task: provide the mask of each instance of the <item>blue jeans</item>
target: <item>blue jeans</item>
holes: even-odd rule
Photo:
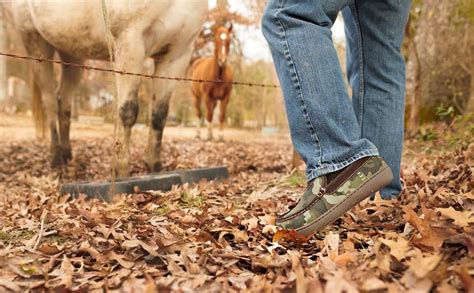
[[[394,176],[393,182],[381,191],[384,198],[396,197],[401,191],[400,168],[404,128],[405,66],[400,50],[411,2],[407,0],[270,0],[262,21],[263,33],[270,46],[277,73],[282,87],[292,140],[295,148],[307,165],[307,179],[311,180],[319,176],[340,170],[362,157],[380,155],[392,169]],[[344,18],[347,41],[347,72],[352,91],[352,100],[347,91],[343,75],[332,39],[331,28],[337,16],[341,10]]]

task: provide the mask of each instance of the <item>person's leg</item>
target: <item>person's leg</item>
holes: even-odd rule
[[[404,61],[400,51],[411,2],[410,0],[382,0],[378,1],[364,0],[355,0],[342,11],[345,22],[347,46],[347,71],[353,94],[353,105],[361,131],[360,136],[373,142],[377,147],[381,155],[391,168],[394,176],[393,181],[381,191],[383,197],[388,198],[398,195],[401,191],[400,168],[403,141],[404,123],[405,69]]]
[[[369,140],[360,137],[361,131],[352,104],[345,87],[344,80],[332,38],[330,29],[340,9],[347,5],[346,0],[334,1],[310,0],[270,0],[262,21],[264,35],[270,46],[275,65],[283,92],[292,140],[296,149],[307,165],[307,174],[308,180],[339,170],[364,157],[378,155],[377,149]]]

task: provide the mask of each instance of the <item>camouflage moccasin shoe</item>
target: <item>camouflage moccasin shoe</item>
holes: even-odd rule
[[[392,181],[393,176],[391,171],[381,157],[374,156],[360,159],[347,167],[337,172],[316,178],[310,185],[296,206],[288,212],[277,217],[276,224],[281,228],[288,230],[294,230],[301,234],[308,236],[318,232],[348,211],[357,204],[377,191],[381,189]]]

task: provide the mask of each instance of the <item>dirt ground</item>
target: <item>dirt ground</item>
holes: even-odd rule
[[[25,114],[11,115],[0,112],[0,140],[4,141],[29,140],[36,138],[33,118],[29,115]],[[226,140],[239,141],[282,141],[289,142],[289,135],[286,129],[277,134],[266,135],[259,131],[243,130],[231,128],[225,129],[225,136]],[[113,124],[107,123],[103,125],[97,125],[82,123],[73,120],[71,126],[71,139],[90,138],[102,138],[106,137],[113,138]],[[194,139],[196,134],[196,129],[192,127],[186,127],[174,126],[165,128],[164,135],[165,139],[169,140],[182,139]],[[132,140],[147,139],[148,131],[145,125],[137,125],[132,129]],[[208,129],[204,128],[200,131],[203,139],[204,139]],[[218,129],[214,128],[214,134],[217,138]]]
[[[305,187],[303,172],[290,170],[292,148],[287,134],[264,136],[258,132],[228,130],[225,142],[196,140],[193,129],[171,127],[166,130],[163,154],[165,170],[227,165],[232,176],[224,182],[202,182],[198,184],[179,186],[168,192],[151,191],[119,196],[111,203],[59,195],[57,191],[61,182],[105,179],[110,175],[110,158],[112,151],[112,127],[73,124],[72,139],[74,158],[67,168],[59,171],[48,167],[48,142],[34,139],[34,129],[29,117],[0,114],[0,291],[54,290],[83,292],[108,290],[114,292],[194,291],[219,292],[223,291],[348,292],[474,292],[474,219],[473,212],[474,128],[472,120],[461,120],[450,125],[442,123],[426,127],[405,145],[403,172],[404,191],[397,200],[383,200],[379,197],[362,203],[324,230],[307,240],[288,233],[276,233],[275,215],[295,204]],[[147,138],[145,130],[138,129],[133,133],[131,169],[134,175],[146,172],[142,157]]]

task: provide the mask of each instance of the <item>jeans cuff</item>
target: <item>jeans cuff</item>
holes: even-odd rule
[[[356,161],[362,158],[372,156],[379,156],[379,153],[377,149],[366,149],[349,158],[337,163],[332,164],[327,166],[315,169],[307,169],[307,178],[308,182],[320,176],[335,172],[344,168]]]

